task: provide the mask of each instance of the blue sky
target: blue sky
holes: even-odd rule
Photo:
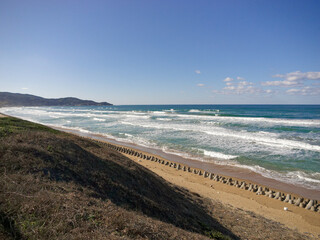
[[[74,1],[70,0],[42,1],[29,1],[1,0],[0,5],[0,91],[28,93],[50,98],[72,96],[99,101],[108,101],[115,104],[283,104],[320,104],[320,1],[270,0],[231,1],[199,0],[154,0]]]

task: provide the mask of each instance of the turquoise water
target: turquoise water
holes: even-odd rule
[[[89,133],[98,133],[122,141],[134,143],[202,161],[213,162],[223,165],[232,165],[253,170],[267,177],[277,179],[282,181],[301,185],[307,188],[320,190],[320,105],[172,105],[150,106],[117,106],[95,107],[34,107],[2,108],[0,111],[6,114],[49,125],[67,128]]]

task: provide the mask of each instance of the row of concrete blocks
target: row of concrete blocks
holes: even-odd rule
[[[143,159],[152,161],[180,170],[208,178],[215,181],[249,191],[256,193],[258,195],[264,195],[268,197],[304,208],[312,211],[316,211],[320,213],[320,201],[315,200],[305,199],[301,197],[295,197],[290,194],[286,194],[279,192],[273,191],[268,188],[249,183],[242,181],[235,180],[204,171],[199,170],[190,168],[189,166],[185,166],[177,163],[163,160],[156,157],[147,155],[137,151],[124,147],[115,146],[114,144],[105,143],[108,147],[122,153],[138,157]]]

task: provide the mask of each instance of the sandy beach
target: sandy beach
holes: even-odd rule
[[[261,195],[257,195],[256,193],[241,189],[206,178],[198,175],[160,164],[157,162],[144,159],[128,154],[123,154],[127,157],[157,174],[166,180],[174,184],[187,189],[192,192],[196,193],[205,198],[211,199],[215,201],[219,201],[225,205],[229,205],[237,209],[253,212],[266,218],[280,223],[291,229],[296,230],[302,233],[309,233],[316,237],[320,237],[320,212],[315,212],[287,203]],[[152,156],[161,160],[167,161],[158,155],[153,154],[132,148],[131,149],[145,155]],[[124,145],[112,144],[115,146],[121,147]],[[236,178],[232,178],[240,181],[244,179]],[[286,212],[284,209],[285,207],[289,209]],[[251,181],[252,185],[256,183]],[[283,192],[286,194],[290,191]],[[298,197],[300,195],[292,195]]]

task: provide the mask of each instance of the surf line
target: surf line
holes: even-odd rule
[[[197,175],[201,177],[209,179],[213,181],[218,182],[244,190],[249,191],[256,194],[274,199],[311,211],[320,213],[320,203],[316,200],[301,197],[295,194],[297,196],[293,196],[292,194],[282,192],[263,186],[244,181],[237,180],[230,177],[223,176],[209,172],[196,168],[192,168],[189,166],[171,161],[144,153],[131,148],[125,147],[120,145],[112,144],[108,142],[98,140],[90,138],[90,140],[95,141],[104,145],[107,147],[124,155],[128,155],[139,159],[139,161],[143,160],[156,162],[156,163],[182,171]],[[83,138],[89,138],[81,136]]]

